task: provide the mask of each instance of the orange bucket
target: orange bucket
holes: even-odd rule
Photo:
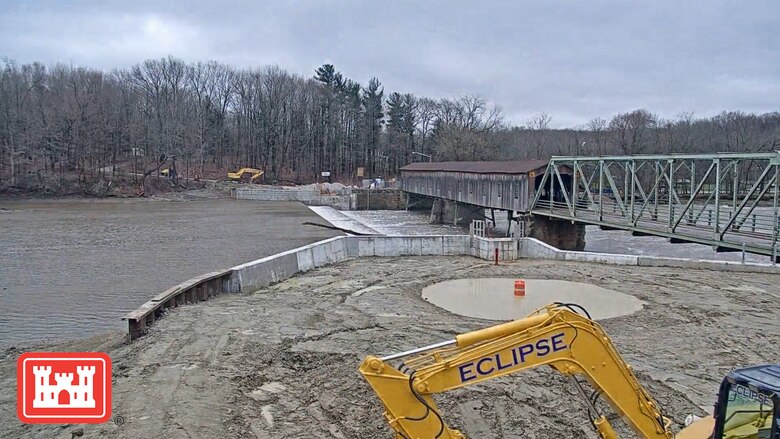
[[[526,292],[525,280],[515,280],[514,287],[514,296],[520,297],[524,297]]]

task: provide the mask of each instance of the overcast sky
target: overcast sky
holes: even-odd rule
[[[550,113],[555,127],[576,126],[596,116],[608,118],[614,113],[644,108],[670,118],[684,111],[707,117],[725,110],[763,112],[780,110],[780,0],[752,1],[609,1],[587,0],[555,1],[321,1],[130,1],[70,1],[0,0],[0,54],[20,62],[68,63],[110,70],[170,54],[188,61],[213,59],[244,68],[275,64],[300,75],[312,76],[315,68],[326,62],[334,64],[343,74],[364,84],[375,75],[389,91],[410,92],[419,96],[452,97],[467,93],[482,95],[503,108],[507,120],[518,124],[541,112]]]

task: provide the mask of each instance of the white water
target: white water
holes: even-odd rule
[[[730,253],[718,253],[708,246],[696,244],[671,244],[663,237],[636,237],[625,231],[605,231],[596,226],[586,226],[586,251],[604,253],[670,257],[713,260],[742,261],[742,252]],[[428,224],[429,213],[420,211],[342,211],[343,214],[383,234],[392,235],[408,234],[413,235],[428,234],[439,235],[468,233],[467,228],[438,224]],[[745,262],[770,263],[770,258],[759,255],[745,254]],[[496,215],[497,230],[506,230],[507,224],[506,218]]]

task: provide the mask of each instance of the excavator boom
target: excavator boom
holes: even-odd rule
[[[255,180],[263,175],[263,171],[258,169],[252,168],[243,168],[238,171],[234,173],[232,172],[228,172],[228,179],[233,180],[240,181],[243,177],[243,175],[247,174],[251,174],[251,178],[250,181],[254,182]]]
[[[549,305],[527,318],[460,335],[453,341],[383,358],[367,357],[358,369],[375,391],[386,408],[385,418],[400,438],[417,439],[440,438],[466,438],[462,433],[447,426],[436,408],[432,395],[531,368],[546,365],[569,377],[578,389],[584,393],[578,377],[586,379],[641,438],[671,439],[670,422],[662,416],[659,406],[642,386],[615,348],[608,336],[596,322],[574,311],[572,305]],[[596,408],[588,401],[592,424],[603,438],[617,437],[604,416],[596,414]],[[395,368],[390,362],[404,357],[403,368]]]

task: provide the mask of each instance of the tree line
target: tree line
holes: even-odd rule
[[[329,63],[317,68],[310,78],[297,75],[275,66],[241,70],[216,61],[191,63],[172,57],[144,61],[132,67],[108,72],[90,68],[36,63],[21,65],[5,58],[0,73],[0,187],[16,186],[31,178],[46,178],[52,181],[109,179],[120,174],[142,179],[173,164],[181,177],[224,175],[224,171],[248,166],[264,169],[267,182],[311,183],[325,170],[340,181],[354,181],[357,177],[396,176],[399,168],[414,161],[542,159],[555,155],[589,155],[688,152],[752,152],[776,150],[780,145],[780,113],[753,114],[736,111],[700,118],[686,112],[670,120],[641,109],[615,115],[609,119],[595,118],[584,125],[567,129],[551,129],[552,116],[541,112],[521,125],[507,124],[500,108],[475,95],[435,99],[397,92],[387,93],[377,77],[362,84],[347,77]]]

